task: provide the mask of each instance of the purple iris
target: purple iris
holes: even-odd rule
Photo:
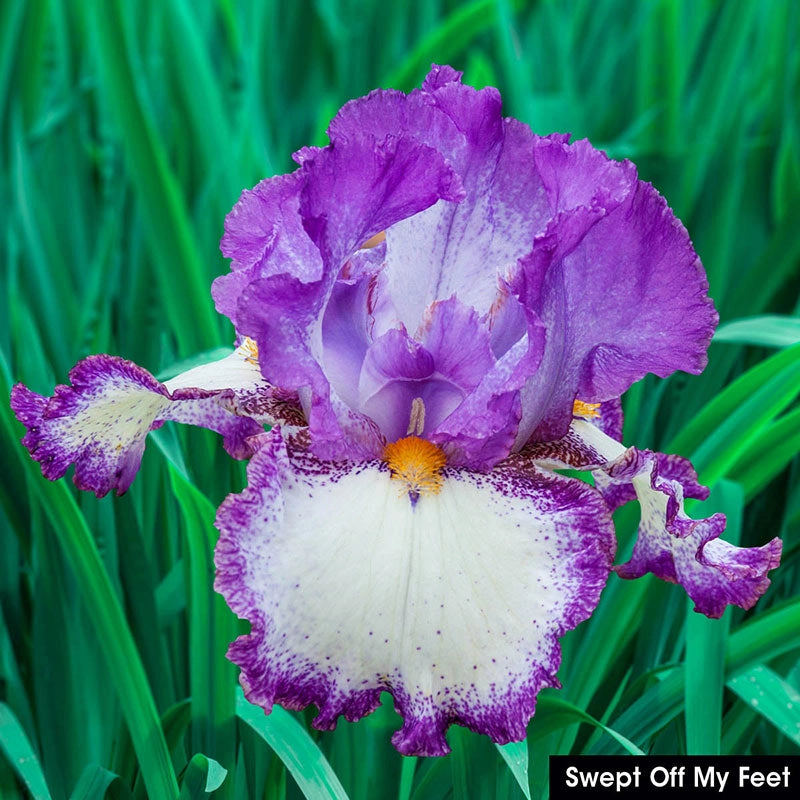
[[[331,729],[340,715],[354,721],[376,708],[381,691],[390,692],[404,723],[392,740],[403,754],[436,755],[449,752],[444,731],[455,722],[502,742],[523,739],[541,687],[558,685],[559,637],[591,615],[612,569],[627,579],[649,572],[684,586],[699,612],[718,617],[728,603],[750,608],[765,590],[781,555],[778,538],[760,548],[738,549],[720,539],[725,517],[690,520],[682,501],[708,494],[686,459],[622,446],[620,394],[647,373],[701,372],[717,318],[701,264],[682,225],[652,186],[637,179],[635,167],[562,135],[539,137],[518,121],[502,117],[498,91],[465,87],[451,67],[435,67],[415,92],[376,91],[343,107],[329,127],[331,145],[298,151],[299,169],[246,190],[228,217],[221,246],[233,269],[213,283],[214,302],[236,327],[238,347],[230,356],[160,383],[141,367],[110,355],[85,358],[50,399],[16,385],[11,404],[28,431],[23,441],[48,478],[57,479],[74,463],[76,484],[99,494],[127,489],[139,466],[147,432],[167,419],[202,425],[221,432],[232,456],[250,459],[247,489],[226,499],[218,512],[217,588],[252,629],[229,648],[249,700],[266,708],[318,706],[317,728]],[[612,509],[635,498],[642,504],[641,526],[631,560],[615,568]],[[556,473],[561,468],[592,470],[595,486]]]

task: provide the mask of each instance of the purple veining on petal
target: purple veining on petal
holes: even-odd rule
[[[600,468],[609,461],[609,457],[590,442],[586,441],[576,430],[570,428],[562,438],[549,442],[538,442],[529,444],[512,457],[531,462],[553,469],[563,469],[592,470]]]
[[[33,459],[40,463],[44,476],[51,480],[62,477],[71,464],[75,464],[74,482],[81,489],[94,492],[99,498],[115,488],[120,495],[127,490],[139,468],[148,431],[160,426],[164,420],[174,420],[209,428],[223,435],[226,449],[235,458],[248,458],[252,452],[248,439],[264,430],[253,418],[234,415],[220,404],[235,402],[238,393],[231,389],[180,388],[171,393],[147,371],[131,362],[115,356],[95,355],[82,360],[70,371],[71,386],[58,385],[52,398],[40,396],[19,383],[12,389],[11,406],[18,418],[28,429],[23,441]],[[258,403],[258,411],[263,412],[263,403]]]
[[[450,724],[461,724],[501,742],[523,739],[540,688],[555,685],[560,658],[559,637],[591,615],[607,578],[614,548],[613,527],[598,493],[585,484],[532,469],[521,472],[509,464],[485,476],[448,468],[441,496],[421,496],[414,506],[396,487],[381,462],[330,463],[287,447],[277,429],[265,436],[248,469],[248,489],[225,500],[216,519],[221,535],[216,549],[217,587],[237,614],[251,621],[251,632],[233,643],[228,656],[242,668],[241,681],[248,699],[269,711],[274,702],[295,710],[313,703],[320,709],[314,727],[331,729],[340,715],[355,721],[378,706],[380,691],[390,691],[404,723],[392,740],[400,752],[410,755],[440,755],[449,751],[444,734]],[[498,561],[515,574],[500,585],[494,579]],[[480,505],[466,509],[464,499],[481,497]],[[432,537],[426,529],[435,519],[439,533]],[[484,513],[495,522],[487,526]]]

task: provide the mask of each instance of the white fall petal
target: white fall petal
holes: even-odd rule
[[[489,734],[498,742],[523,738],[540,687],[555,685],[560,658],[557,638],[589,616],[607,579],[614,547],[612,523],[600,497],[583,483],[536,470],[521,473],[499,470],[487,475],[447,468],[440,493],[424,495],[413,501],[381,462],[349,463],[319,462],[307,453],[289,451],[276,430],[249,464],[249,489],[226,500],[218,514],[217,586],[234,610],[254,623],[251,634],[236,641],[229,654],[242,668],[247,697],[268,709],[274,701],[296,709],[314,702],[320,709],[317,727],[332,728],[339,713],[354,720],[376,707],[380,690],[391,691],[405,724],[392,740],[402,753],[447,753],[444,731],[454,721]]]

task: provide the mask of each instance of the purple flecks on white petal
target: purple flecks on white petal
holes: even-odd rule
[[[75,464],[74,481],[78,487],[102,496],[114,488],[120,494],[127,490],[139,468],[148,432],[168,419],[209,428],[221,434],[227,451],[236,458],[247,458],[253,453],[248,438],[263,432],[262,423],[280,420],[297,422],[297,405],[291,396],[275,397],[275,390],[263,381],[256,365],[239,349],[227,358],[193,369],[162,384],[143,368],[119,357],[104,355],[91,356],[78,363],[70,372],[70,386],[57,386],[53,397],[45,398],[18,384],[12,389],[11,405],[18,418],[27,428],[23,443],[40,466],[45,477],[54,480],[63,476],[70,465]]]
[[[381,462],[327,463],[286,446],[277,429],[266,435],[248,470],[249,487],[223,502],[216,521],[221,533],[216,552],[217,587],[237,614],[251,622],[251,632],[233,643],[228,656],[242,668],[241,680],[249,699],[269,710],[274,702],[296,710],[313,703],[320,709],[314,725],[325,730],[334,726],[339,715],[354,721],[377,707],[380,691],[390,691],[404,723],[392,742],[404,754],[439,755],[449,751],[444,735],[449,724],[461,724],[501,742],[523,739],[540,688],[555,685],[560,658],[559,637],[591,615],[607,578],[614,549],[613,529],[600,495],[585,484],[530,468],[521,473],[509,466],[484,475],[448,468],[440,495],[421,495],[414,504]]]

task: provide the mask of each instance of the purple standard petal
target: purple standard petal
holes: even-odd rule
[[[293,173],[264,180],[251,190],[245,190],[225,221],[225,232],[220,244],[223,254],[232,259],[231,272],[216,279],[211,287],[217,310],[231,319],[238,331],[237,308],[242,294],[252,281],[283,273],[291,275],[301,282],[310,283],[320,280],[324,271],[318,250],[305,231],[299,211],[300,194],[306,178],[300,169]]]
[[[502,119],[500,94],[491,87],[479,91],[460,84],[460,74],[450,69],[435,67],[421,89],[408,94],[381,90],[347,104],[332,122],[329,131],[333,143],[369,131],[374,137],[411,135],[443,154],[460,178],[466,195],[456,203],[442,200],[422,213],[407,217],[387,230],[387,275],[400,320],[412,331],[416,329],[430,303],[453,295],[482,312],[488,310],[497,291],[497,275],[531,249],[534,232],[543,229],[551,215],[540,178],[533,167],[533,152],[539,139],[522,124]]]
[[[572,214],[558,217],[522,265],[515,285],[525,304],[535,310],[549,330],[542,366],[523,392],[524,417],[519,430],[518,447],[530,437],[545,442],[563,436],[569,424],[571,404],[576,397],[593,403],[619,397],[630,385],[650,371],[664,378],[678,369],[694,373],[702,371],[706,362],[706,351],[718,318],[708,295],[706,276],[685,230],[652,186],[640,181],[624,202],[590,227],[565,253],[564,241],[576,238],[561,229],[574,223]]]
[[[70,465],[75,464],[74,482],[81,489],[94,492],[99,498],[115,488],[120,495],[127,490],[139,468],[147,434],[168,419],[209,428],[223,435],[226,449],[235,458],[246,458],[253,454],[248,438],[263,432],[263,422],[298,421],[296,399],[278,394],[263,381],[254,362],[241,349],[225,359],[189,371],[163,384],[140,366],[118,357],[105,355],[90,356],[78,363],[70,372],[71,386],[57,386],[53,397],[46,398],[18,383],[12,390],[11,407],[27,429],[23,442],[48,479],[54,480],[63,476]]]
[[[344,263],[367,240],[400,220],[418,213],[441,199],[460,201],[464,194],[459,178],[440,153],[412,136],[404,134],[382,138],[361,134],[345,140],[334,140],[331,146],[305,155],[302,166],[306,179],[301,195],[300,209],[304,226],[319,249],[327,270],[335,277]]]
[[[416,213],[443,197],[455,200],[462,195],[459,181],[439,153],[408,136],[388,136],[379,142],[369,134],[335,142],[331,147],[303,152],[303,180],[299,208],[303,226],[322,254],[323,270],[320,279],[308,281],[288,270],[254,280],[237,297],[235,316],[238,329],[259,343],[261,371],[271,384],[297,389],[309,422],[312,446],[321,457],[366,457],[377,455],[381,446],[377,428],[344,403],[332,390],[324,369],[323,318],[337,279],[357,255],[356,251],[365,241],[402,217]],[[335,371],[346,371],[353,357],[347,355],[339,359],[330,358]],[[334,319],[328,326],[328,332],[337,325]],[[355,343],[355,358],[360,357]]]
[[[320,729],[334,728],[338,715],[355,721],[376,708],[381,690],[391,692],[404,723],[392,741],[406,755],[440,755],[449,751],[444,732],[450,724],[462,724],[499,742],[523,739],[540,688],[558,685],[556,674],[561,660],[558,638],[592,614],[608,575],[614,546],[613,528],[605,506],[596,491],[583,483],[532,469],[502,468],[487,476],[446,467],[439,493],[410,497],[382,462],[330,463],[287,448],[277,430],[263,437],[264,444],[248,465],[249,488],[227,498],[219,510],[216,585],[234,611],[251,623],[251,632],[232,644],[228,656],[242,668],[241,681],[248,699],[269,711],[275,702],[294,710],[314,703],[320,711],[313,724]]]

